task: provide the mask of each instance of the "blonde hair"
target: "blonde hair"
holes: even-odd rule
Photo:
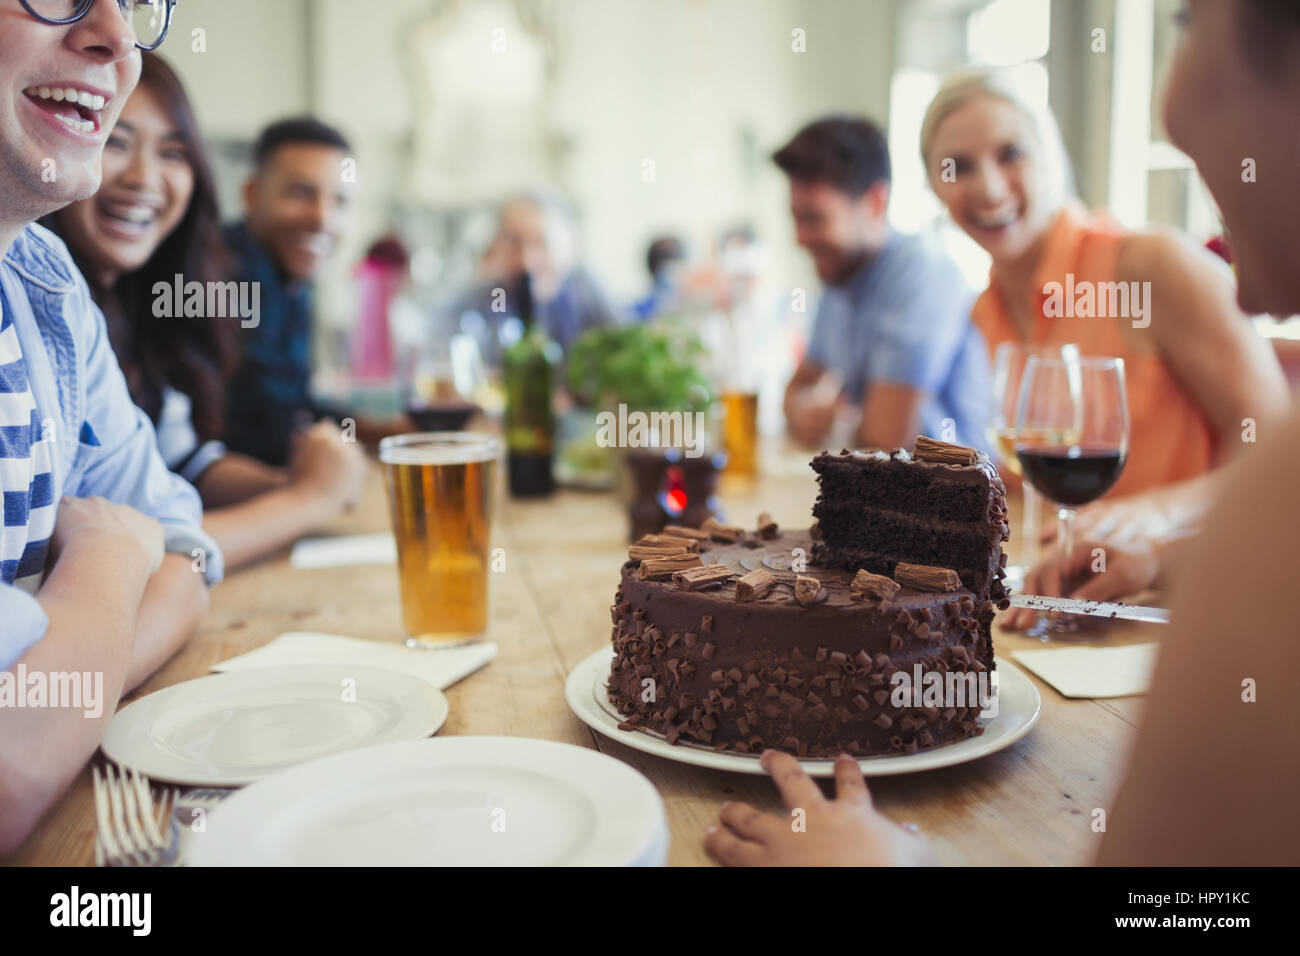
[[[1014,75],[1007,71],[979,69],[950,75],[944,82],[928,107],[922,123],[920,149],[928,176],[932,176],[931,155],[936,133],[943,120],[978,97],[985,96],[1002,100],[1012,105],[1026,118],[1041,151],[1039,157],[1044,188],[1043,200],[1051,210],[1059,207],[1066,199],[1075,195],[1074,181],[1058,124],[1050,110],[1034,104],[1024,96],[1022,86],[1014,81]]]

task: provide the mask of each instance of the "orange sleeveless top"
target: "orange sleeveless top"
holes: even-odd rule
[[[1114,282],[1119,244],[1130,232],[1104,215],[1089,216],[1079,204],[1067,204],[1050,229],[1034,283],[1027,291],[1032,318],[1030,344],[1054,346],[1073,342],[1084,356],[1115,356],[1124,358],[1130,421],[1129,457],[1120,478],[1106,497],[1131,494],[1198,476],[1211,468],[1214,455],[1214,435],[1204,414],[1157,353],[1135,350],[1119,324],[1133,319],[1043,315],[1048,296],[1043,290],[1048,282],[1056,282],[1068,289],[1066,275],[1072,273],[1075,286],[1084,280],[1095,283]],[[991,273],[990,286],[975,301],[971,318],[985,338],[991,357],[1001,343],[1020,341],[1020,336]]]

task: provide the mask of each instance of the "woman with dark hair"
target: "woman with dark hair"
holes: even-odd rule
[[[96,195],[58,211],[46,223],[65,240],[106,318],[111,341],[134,400],[155,423],[160,451],[169,466],[196,486],[206,507],[204,527],[222,547],[228,567],[237,567],[286,545],[356,501],[364,471],[364,455],[331,424],[319,423],[298,436],[288,469],[273,468],[245,456],[227,452],[217,438],[223,433],[226,387],[237,364],[240,316],[176,316],[173,309],[156,309],[155,285],[165,284],[169,301],[175,282],[219,283],[225,276],[226,265],[219,227],[215,185],[190,103],[176,74],[155,54],[143,56],[141,77],[104,149],[102,186]]]
[[[1202,532],[1180,555],[1173,571],[1172,624],[1160,655],[1135,748],[1101,842],[1097,862],[1106,865],[1295,865],[1300,862],[1300,830],[1294,822],[1300,800],[1300,718],[1292,697],[1300,683],[1300,656],[1295,652],[1295,550],[1300,531],[1300,503],[1294,492],[1300,469],[1300,418],[1294,415],[1221,483]],[[1296,0],[1188,0],[1179,16],[1186,29],[1167,84],[1163,115],[1171,141],[1189,155],[1220,207],[1238,266],[1237,304],[1247,313],[1300,314],[1300,192],[1293,181],[1300,157],[1300,7]],[[934,863],[936,858],[923,836],[898,826],[875,810],[855,761],[844,755],[836,763],[838,799],[828,800],[788,754],[768,752],[761,758],[790,806],[805,809],[805,832],[795,833],[784,820],[741,803],[725,805],[705,841],[713,857],[732,865],[867,864],[898,865]],[[1242,177],[1247,158],[1259,171],[1258,177]]]

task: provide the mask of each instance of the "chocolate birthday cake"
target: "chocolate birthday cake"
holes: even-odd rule
[[[912,753],[982,733],[977,700],[897,692],[904,680],[931,687],[990,678],[994,665],[990,628],[996,605],[1005,605],[1002,544],[1008,536],[1004,486],[987,456],[974,450],[920,437],[913,452],[820,454],[812,462],[820,487],[811,531],[783,531],[762,514],[755,532],[709,520],[699,529],[669,526],[661,534],[644,536],[631,547],[612,610],[614,659],[608,684],[610,700],[624,717],[621,728],[660,734],[669,741],[753,754],[772,747],[806,757]]]

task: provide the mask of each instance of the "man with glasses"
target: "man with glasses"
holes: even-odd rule
[[[158,454],[150,420],[132,404],[106,335],[105,323],[63,244],[33,221],[98,190],[103,144],[140,75],[139,48],[154,49],[165,35],[173,3],[120,0],[0,0],[0,499],[0,854],[15,848],[94,751],[121,695],[140,683],[184,642],[207,607],[206,584],[220,580],[222,555],[201,529],[201,508],[196,491],[169,471]],[[67,674],[90,692],[75,707],[32,691],[68,685]]]

